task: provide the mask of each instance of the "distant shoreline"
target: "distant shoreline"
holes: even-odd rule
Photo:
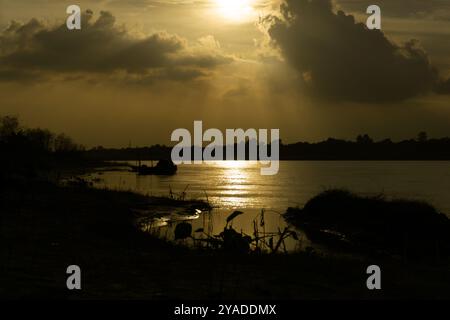
[[[416,139],[406,140],[399,142],[393,142],[389,139],[376,142],[369,137],[358,137],[357,141],[351,141],[332,139],[316,143],[301,142],[293,144],[280,144],[280,160],[285,161],[291,160],[294,161],[450,161],[450,138],[432,139]],[[155,145],[154,146],[129,148],[105,148],[100,146],[84,151],[84,155],[89,159],[100,160],[124,160],[128,161],[139,160],[154,160],[167,159],[171,157],[172,146]],[[248,152],[248,143],[244,146]],[[239,160],[249,160],[247,158]],[[237,143],[234,148],[237,149]]]

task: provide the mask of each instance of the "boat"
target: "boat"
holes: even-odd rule
[[[177,166],[170,160],[160,160],[157,164],[156,166],[152,166],[142,165],[141,166],[140,161],[138,166],[131,166],[132,171],[137,173],[139,175],[172,175],[176,174],[177,170]]]

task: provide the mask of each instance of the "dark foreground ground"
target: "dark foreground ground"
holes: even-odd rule
[[[218,252],[195,251],[173,246],[138,231],[133,225],[133,210],[156,200],[129,193],[99,190],[80,187],[61,187],[41,182],[2,182],[0,193],[0,298],[105,299],[278,299],[315,299],[450,298],[450,271],[447,265],[424,266],[410,264],[404,261],[363,261],[322,257],[308,254],[231,256]],[[366,268],[372,264],[379,264],[382,269],[382,291],[368,291],[366,285]],[[66,289],[66,267],[75,264],[82,268],[82,291],[70,291]]]

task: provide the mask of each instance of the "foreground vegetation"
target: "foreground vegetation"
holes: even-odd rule
[[[393,255],[398,256],[405,260],[417,260],[437,263],[442,262],[448,263],[450,256],[450,221],[445,214],[439,212],[432,206],[424,202],[401,199],[387,199],[385,195],[369,196],[360,196],[345,190],[327,190],[308,201],[303,208],[289,208],[285,215],[286,219],[291,223],[303,229],[315,241],[323,243],[336,249],[351,252],[358,251],[373,255]]]
[[[390,259],[360,260],[326,257],[309,253],[265,255],[228,253],[224,251],[192,250],[166,243],[138,230],[133,224],[134,217],[133,208],[139,208],[157,200],[130,193],[98,190],[82,187],[60,187],[47,182],[19,183],[11,181],[1,181],[9,185],[1,191],[1,251],[0,296],[4,298],[79,298],[171,299],[222,298],[285,299],[320,298],[400,298],[413,297],[440,298],[449,297],[448,285],[450,273],[447,267],[436,265],[407,264]],[[383,272],[383,292],[369,292],[365,285],[367,266],[375,263],[381,265]],[[65,286],[67,265],[76,264],[82,268],[83,282],[81,292],[69,292]]]

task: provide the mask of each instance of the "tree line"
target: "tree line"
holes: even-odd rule
[[[56,134],[46,129],[34,128],[27,128],[21,125],[18,118],[13,116],[0,116],[0,179],[7,177],[36,177],[54,172],[63,165],[79,161],[83,156],[84,147],[76,143],[69,137],[65,134]]]
[[[397,142],[387,139],[376,141],[367,134],[358,135],[354,141],[349,140],[330,138],[326,140],[314,143],[308,142],[299,142],[291,144],[284,144],[280,141],[280,159],[283,160],[450,160],[450,138],[430,139],[426,132],[420,132],[416,137]],[[104,148],[100,146],[87,150],[85,154],[90,158],[100,160],[150,160],[169,159],[171,154],[172,146],[155,145],[154,146],[134,148]],[[248,150],[248,141],[246,149]],[[237,150],[237,143],[235,147]]]

